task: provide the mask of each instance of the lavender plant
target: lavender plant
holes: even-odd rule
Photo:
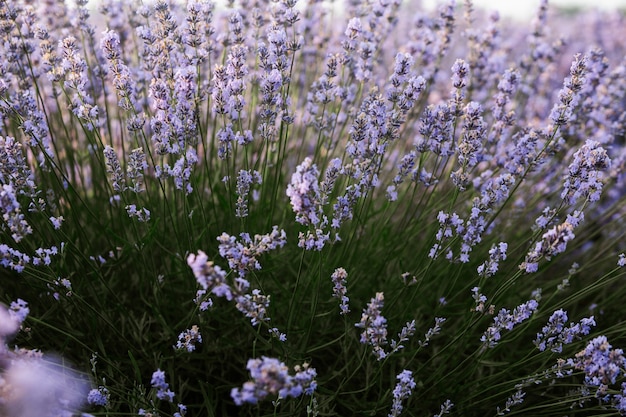
[[[436,10],[401,1],[242,0],[216,4],[210,0],[102,1],[97,4],[0,0],[0,259],[0,415],[20,416],[371,415],[626,415],[625,286],[626,47],[624,13],[562,14],[543,0],[532,22],[508,22],[473,7],[471,0],[442,2]]]

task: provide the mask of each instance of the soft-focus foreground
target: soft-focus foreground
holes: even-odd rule
[[[620,13],[560,16],[543,2],[532,22],[511,24],[472,8],[471,1],[443,3],[436,11],[423,10],[417,2],[384,0],[333,2],[310,0],[241,1],[216,7],[209,1],[138,3],[106,0],[99,4],[0,0],[0,387],[0,415],[9,417],[98,416],[365,416],[626,415],[626,325],[625,244],[626,21]]]

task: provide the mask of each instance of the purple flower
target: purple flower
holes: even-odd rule
[[[144,171],[148,169],[148,165],[146,161],[146,157],[142,147],[131,150],[129,157],[129,161],[127,169],[127,176],[130,181],[132,185],[129,189],[136,193],[144,192],[143,181],[144,175]]]
[[[30,312],[27,302],[19,298],[15,301],[11,302],[10,307],[8,311],[11,318],[15,320],[20,325],[24,322]]]
[[[624,358],[622,349],[613,349],[605,336],[598,336],[589,342],[585,349],[575,355],[574,362],[574,368],[585,372],[585,384],[596,387],[603,385],[615,384],[618,377],[623,374],[626,366],[626,359]]]
[[[105,157],[107,172],[110,176],[112,186],[114,191],[118,192],[122,192],[127,189],[126,185],[126,181],[117,155],[114,149],[110,146],[106,145],[103,152]]]
[[[387,344],[387,320],[381,315],[381,311],[384,304],[384,294],[379,291],[373,299],[368,303],[367,308],[363,310],[362,316],[360,322],[355,324],[355,327],[362,328],[363,330],[359,341],[363,344],[369,344],[374,348],[373,352],[379,361],[388,356],[383,347]]]
[[[469,74],[469,65],[465,61],[461,59],[457,59],[451,69],[452,73],[452,82],[454,87],[458,89],[462,88],[466,86]]]
[[[196,348],[196,343],[202,343],[202,338],[199,327],[197,325],[193,325],[191,328],[179,334],[177,343],[174,347],[175,349],[180,351],[185,350],[188,352],[193,352]]]
[[[337,268],[331,276],[332,281],[334,285],[333,290],[333,297],[341,299],[340,308],[341,312],[340,313],[341,315],[345,315],[350,312],[348,304],[349,300],[346,294],[347,294],[346,281],[348,274],[344,268]]]
[[[0,355],[2,355],[6,349],[5,344],[5,337],[10,336],[15,333],[19,329],[20,325],[17,320],[9,311],[3,304],[0,304]]]
[[[584,217],[583,212],[576,211],[572,214],[567,216],[567,219],[562,223],[555,226],[542,235],[542,239],[535,244],[534,248],[529,251],[525,257],[525,261],[518,267],[528,273],[536,272],[538,268],[538,261],[543,258],[549,260],[554,256],[565,251],[568,242],[574,239],[575,235],[573,231],[575,227],[577,227]]]
[[[574,154],[574,159],[568,168],[568,173],[563,186],[564,189],[561,196],[566,202],[573,205],[579,198],[583,197],[590,201],[598,201],[603,187],[603,176],[602,171],[607,170],[611,165],[611,161],[607,154],[606,150],[597,142],[592,140],[587,140],[585,144]]]
[[[441,331],[441,325],[446,322],[447,319],[442,317],[435,317],[435,325],[431,328],[429,328],[425,335],[423,340],[418,341],[419,347],[426,347],[429,343],[433,336],[438,335]]]
[[[323,214],[321,211],[320,202],[321,198],[318,179],[319,173],[317,166],[313,163],[311,158],[307,157],[296,169],[296,172],[292,174],[291,181],[287,188],[286,194],[290,199],[291,205],[293,210],[296,214],[296,221],[304,225],[319,226],[323,220]]]
[[[271,320],[267,315],[267,310],[270,304],[270,296],[262,295],[259,289],[253,289],[251,294],[243,294],[235,297],[236,304],[236,308],[246,316],[251,319],[251,325],[256,326],[263,322],[267,322]]]
[[[136,87],[131,77],[131,73],[129,69],[122,60],[122,55],[119,34],[110,30],[105,30],[102,37],[100,46],[108,62],[110,72],[113,76],[113,85],[117,92],[119,99],[118,105],[123,109],[128,111],[133,112],[138,108],[138,103],[136,97]]]
[[[165,400],[172,403],[175,395],[169,388],[169,384],[165,380],[165,372],[158,369],[152,374],[151,382],[151,386],[157,389],[157,398],[161,400]]]
[[[223,258],[227,259],[230,267],[238,272],[239,276],[243,278],[249,271],[262,269],[257,257],[272,250],[282,247],[286,244],[286,235],[283,229],[279,231],[277,226],[273,226],[272,232],[262,235],[255,235],[253,239],[246,233],[241,233],[240,236],[242,242],[238,242],[236,237],[223,233],[217,239],[219,243],[219,253]]]
[[[74,91],[70,106],[71,110],[78,118],[90,122],[86,126],[87,129],[91,130],[98,125],[98,107],[93,104],[93,100],[88,92],[89,87],[89,78],[87,75],[87,65],[79,51],[77,38],[69,36],[60,41],[60,47],[62,48],[63,60],[61,65],[64,71],[65,78],[64,85],[67,88]]]
[[[230,286],[226,282],[226,272],[212,262],[208,260],[208,256],[202,251],[198,251],[198,255],[190,254],[187,258],[187,263],[190,267],[198,283],[206,291],[208,290],[220,297],[224,297],[228,300],[232,300],[233,296]]]
[[[392,339],[390,343],[391,350],[388,354],[394,353],[404,348],[404,344],[403,346],[402,343],[408,341],[410,337],[414,335],[416,330],[415,325],[415,320],[406,323],[398,334],[398,340]]]
[[[580,336],[589,334],[591,327],[596,325],[594,317],[584,318],[577,324],[571,323],[569,327],[566,327],[568,316],[566,311],[560,309],[553,312],[548,321],[547,325],[543,327],[541,333],[537,333],[537,337],[533,343],[541,351],[548,349],[554,352],[558,353],[562,352],[562,345],[572,343],[575,338],[580,338]]]
[[[528,319],[537,309],[539,304],[536,299],[532,299],[514,308],[512,313],[506,309],[501,309],[495,318],[493,323],[484,333],[480,339],[483,343],[483,348],[494,348],[501,338],[501,333],[504,329],[510,331],[517,325]]]
[[[142,208],[138,210],[135,204],[132,204],[125,207],[128,215],[130,218],[136,217],[138,221],[143,222],[148,222],[150,219],[150,212],[147,208]]]
[[[403,405],[402,403],[408,399],[416,385],[411,371],[407,370],[404,370],[395,377],[398,381],[393,391],[393,401],[391,411],[388,415],[390,417],[396,417],[400,415],[403,409]]]
[[[487,298],[484,294],[480,293],[480,288],[478,287],[474,287],[470,290],[472,291],[472,296],[475,302],[475,305],[474,310],[478,312],[483,312],[485,308],[485,303],[487,302]]]
[[[570,70],[570,77],[566,78],[564,82],[563,87],[559,92],[558,97],[559,102],[555,104],[549,116],[556,128],[567,123],[573,115],[573,108],[577,103],[577,99],[578,93],[581,89],[584,81],[584,75],[587,63],[587,57],[576,54],[572,63]]]
[[[277,327],[273,327],[269,329],[268,330],[268,331],[272,336],[276,338],[281,342],[285,342],[287,339],[287,338],[286,334],[282,333]]]
[[[449,414],[454,405],[451,400],[447,399],[440,407],[440,412],[437,414],[432,417],[441,417],[445,414]]]
[[[231,395],[236,405],[242,405],[245,403],[255,404],[269,396],[277,396],[280,398],[297,397],[303,394],[311,395],[317,386],[315,379],[316,375],[316,371],[307,364],[295,367],[296,375],[290,375],[288,367],[282,362],[277,359],[263,356],[261,359],[252,359],[248,360],[247,367],[250,373],[252,380],[244,383],[241,389],[237,388],[232,388]]]
[[[25,219],[19,202],[17,198],[16,191],[11,184],[4,184],[0,189],[0,212],[3,221],[2,228],[6,225],[11,233],[11,236],[15,242],[19,242],[26,236],[31,234],[34,231]]]
[[[107,388],[103,386],[100,386],[96,389],[91,389],[87,396],[87,402],[92,405],[105,407],[108,405],[110,396],[109,392]]]
[[[248,216],[248,195],[252,184],[261,184],[262,178],[259,172],[255,170],[240,170],[238,174],[236,189],[237,198],[235,215],[240,218]]]
[[[478,274],[482,277],[488,278],[496,274],[498,270],[500,260],[501,261],[506,260],[508,244],[504,242],[501,242],[497,245],[493,244],[489,252],[489,260],[480,265],[477,269]]]
[[[37,188],[34,181],[35,175],[28,164],[25,157],[22,143],[14,138],[9,136],[0,136],[0,184],[4,184],[11,185],[17,195],[26,195],[30,197],[35,197],[37,193]]]

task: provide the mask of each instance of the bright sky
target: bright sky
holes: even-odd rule
[[[540,0],[473,0],[474,6],[489,10],[498,10],[502,18],[504,16],[523,19],[532,17],[539,6]],[[577,7],[589,9],[595,7],[607,10],[609,9],[626,8],[626,0],[549,0],[549,5],[569,7]],[[423,0],[423,4],[427,7],[431,7],[440,2],[437,0]],[[462,3],[462,0],[458,0],[457,4]]]

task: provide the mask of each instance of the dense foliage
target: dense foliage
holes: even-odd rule
[[[418,2],[378,0],[344,2],[242,0],[218,7],[208,0],[144,3],[107,0],[90,10],[85,2],[0,0],[0,302],[0,415],[13,417],[91,415],[95,416],[374,415],[440,416],[626,414],[626,328],[625,243],[626,21],[621,13],[561,15],[542,2],[533,22],[505,21],[451,0],[434,10],[422,9]]]

